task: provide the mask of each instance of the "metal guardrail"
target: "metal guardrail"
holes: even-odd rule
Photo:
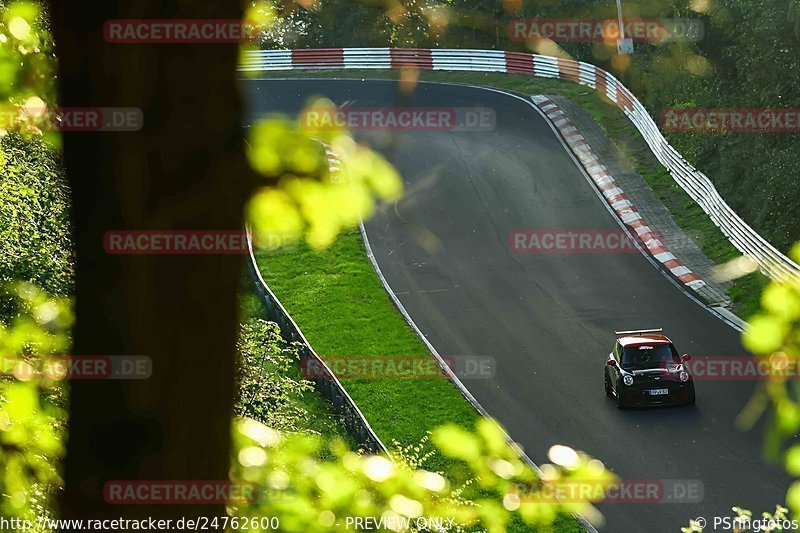
[[[638,99],[610,73],[591,64],[578,61],[522,52],[509,52],[498,50],[448,49],[341,48],[336,49],[280,50],[246,51],[239,69],[244,72],[302,70],[371,69],[378,70],[410,68],[416,69],[488,72],[525,73],[538,77],[566,79],[593,88],[613,101],[628,117],[641,134],[657,159],[671,174],[673,178],[703,210],[738,250],[754,259],[765,274],[778,281],[800,277],[800,266],[775,248],[737,215],[718,193],[709,178],[689,164],[667,141],[650,115]]]
[[[388,449],[371,427],[362,413],[328,365],[317,355],[300,329],[263,279],[257,264],[253,249],[251,232],[247,230],[247,238],[249,258],[248,266],[259,296],[267,311],[268,318],[278,324],[282,337],[288,341],[301,343],[301,360],[313,360],[318,370],[314,372],[315,377],[306,377],[320,394],[332,404],[336,413],[342,416],[346,430],[366,450],[371,453],[381,453],[389,456]]]

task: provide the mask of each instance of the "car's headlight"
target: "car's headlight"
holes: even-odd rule
[[[685,382],[688,381],[689,377],[689,375],[686,371],[682,371],[679,376],[679,378],[681,382]]]
[[[630,375],[626,375],[623,377],[623,381],[625,385],[629,386],[633,384],[633,377]]]

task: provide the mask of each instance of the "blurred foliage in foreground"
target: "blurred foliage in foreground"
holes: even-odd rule
[[[68,222],[68,192],[57,152],[53,148],[59,141],[58,137],[35,127],[32,116],[55,104],[55,61],[52,38],[48,30],[48,20],[37,1],[0,2],[0,246],[0,285],[25,280],[55,295],[66,296],[71,295],[74,272],[74,262]],[[0,319],[9,317],[9,309],[0,304]]]
[[[762,384],[740,417],[740,423],[748,427],[767,410],[771,413],[770,422],[765,440],[766,450],[770,457],[784,456],[786,469],[793,477],[800,477],[800,445],[792,444],[787,451],[786,447],[800,430],[800,382],[797,375],[797,364],[800,359],[800,279],[782,283],[771,282],[762,295],[762,310],[751,321],[752,327],[745,334],[743,340],[746,347],[754,353],[768,360],[772,373],[772,378]],[[787,503],[794,515],[800,515],[800,481],[794,481],[787,494]],[[792,248],[791,256],[796,261],[800,261],[800,242]]]
[[[589,502],[526,501],[514,488],[515,484],[534,486],[539,481],[533,471],[521,461],[518,450],[508,444],[499,425],[483,418],[475,435],[453,425],[435,429],[431,441],[443,454],[460,462],[448,480],[442,474],[424,470],[426,455],[422,445],[399,447],[393,459],[356,454],[343,442],[296,429],[305,414],[293,402],[307,390],[307,383],[286,377],[292,354],[283,347],[275,325],[260,320],[243,325],[239,345],[242,361],[238,375],[240,386],[235,410],[286,429],[279,431],[251,418],[237,418],[232,479],[257,484],[269,494],[252,505],[230,508],[237,516],[278,516],[284,531],[338,531],[345,516],[445,519],[455,520],[447,530],[454,531],[477,524],[491,531],[505,531],[510,519],[545,527],[571,511],[596,518],[596,512]],[[3,353],[0,392],[0,510],[1,516],[24,518],[53,517],[50,504],[62,485],[57,466],[64,450],[66,382],[57,374],[45,371],[53,355],[68,352],[72,318],[67,300],[52,299],[31,285],[23,282],[4,297],[14,319],[0,325],[0,349]],[[573,479],[606,486],[615,480],[600,462],[563,446],[554,446],[549,454],[554,464],[542,466],[546,481]]]
[[[276,114],[261,117],[249,128],[248,156],[251,166],[265,181],[252,198],[247,209],[247,218],[252,227],[256,245],[267,250],[304,238],[311,248],[321,249],[331,245],[341,230],[357,225],[360,217],[370,217],[376,201],[395,200],[402,193],[402,180],[392,166],[380,155],[355,141],[348,131],[341,128],[311,129],[302,123],[302,112],[294,119]],[[251,3],[244,19],[255,22],[263,36],[281,34],[297,15],[317,10],[317,2],[304,2],[259,0]],[[336,112],[336,104],[320,97],[309,102],[306,111],[329,113]],[[253,49],[258,43],[244,43],[242,50]],[[351,3],[348,8],[358,11],[358,5]]]
[[[47,21],[37,2],[16,1],[0,4],[0,165],[0,496],[0,517],[30,519],[50,516],[50,504],[60,483],[59,461],[64,452],[67,394],[56,374],[45,370],[57,366],[52,355],[68,353],[70,344],[68,332],[73,318],[66,297],[72,293],[74,262],[68,224],[68,194],[57,156],[49,144],[58,144],[58,138],[32,126],[32,116],[55,104],[55,64],[52,39],[47,29]]]
[[[504,433],[494,421],[482,419],[475,435],[455,426],[440,427],[432,433],[432,443],[446,455],[460,461],[462,468],[459,479],[447,479],[438,473],[424,470],[424,453],[407,448],[393,458],[358,455],[336,440],[327,442],[319,436],[281,433],[249,418],[238,421],[234,434],[237,452],[232,473],[234,481],[257,483],[268,493],[257,502],[249,505],[232,506],[231,512],[247,517],[280,516],[281,530],[309,532],[346,531],[346,517],[372,517],[385,519],[388,530],[407,530],[402,524],[423,524],[425,519],[437,519],[447,525],[450,518],[454,522],[443,531],[460,531],[476,526],[490,532],[505,532],[512,519],[539,527],[551,526],[563,513],[576,512],[593,517],[596,512],[588,502],[568,503],[529,501],[514,489],[515,484],[536,486],[537,476],[520,459],[518,451],[506,442]],[[549,456],[555,464],[544,465],[543,470],[551,481],[575,479],[607,487],[615,478],[597,461],[563,446],[554,446]],[[332,457],[331,461],[317,459],[322,454]]]
[[[12,1],[0,3],[0,71],[0,100],[22,103],[31,98],[35,98],[43,102],[51,104],[55,103],[55,88],[54,84],[55,66],[52,37],[48,30],[48,22],[39,2],[27,1]]]
[[[68,331],[72,323],[72,315],[67,300],[49,298],[45,293],[27,282],[10,286],[0,297],[11,318],[0,320],[0,495],[0,516],[33,520],[39,516],[50,516],[49,505],[54,492],[62,483],[57,465],[64,452],[63,442],[66,428],[66,392],[57,373],[47,370],[56,368],[52,355],[67,353],[70,343]]]
[[[483,421],[476,436],[452,426],[434,431],[432,441],[444,454],[464,463],[457,479],[446,479],[438,473],[420,470],[421,461],[357,455],[341,443],[313,435],[273,429],[249,418],[236,422],[237,448],[232,470],[235,479],[256,482],[270,489],[270,497],[255,505],[235,509],[242,515],[279,514],[286,530],[311,531],[342,529],[334,524],[344,516],[451,517],[464,525],[480,523],[491,531],[504,531],[509,521],[516,518],[542,527],[552,523],[561,512],[576,511],[592,517],[595,511],[586,503],[524,502],[510,489],[511,483],[536,483],[535,474],[523,465],[516,450],[505,442],[503,433],[492,421]],[[0,512],[3,516],[33,518],[47,512],[48,496],[61,485],[56,465],[63,452],[65,389],[59,380],[31,373],[50,354],[62,353],[69,348],[68,329],[72,319],[65,301],[52,299],[28,283],[13,286],[3,301],[4,316],[0,332],[4,374],[0,380]],[[341,229],[356,223],[360,214],[369,214],[375,198],[392,200],[400,191],[400,179],[383,159],[355,143],[349,135],[341,131],[311,133],[283,118],[269,117],[252,128],[250,157],[255,169],[267,179],[249,208],[257,234],[303,237],[313,246],[327,246]],[[2,10],[0,36],[0,99],[23,110],[37,110],[54,103],[52,44],[36,4],[19,1]],[[798,287],[790,286],[767,290],[764,318],[755,320],[749,347],[779,362],[784,356],[798,356]],[[406,2],[388,10],[387,39],[402,46],[417,43],[417,34],[443,42],[449,7]],[[778,452],[788,436],[800,429],[797,391],[785,379],[766,384],[763,393],[777,415],[768,441]],[[546,481],[568,478],[611,483],[613,478],[600,462],[560,445],[551,450],[552,465],[543,465]],[[25,165],[44,171],[40,181],[5,187],[2,192],[19,207],[3,213],[12,219],[46,207],[34,195],[53,190],[54,167],[43,164],[33,148]],[[38,253],[58,249],[63,266],[54,265],[53,276],[43,276],[38,265],[27,265],[29,277],[54,292],[70,293],[69,253],[62,228],[45,241]],[[675,94],[695,95],[699,77],[710,71],[696,53],[675,83]],[[728,34],[734,43],[719,54],[739,76],[758,54],[736,54],[738,41]],[[748,2],[729,0],[731,6],[719,20],[723,31],[734,32],[731,20],[748,19]],[[774,21],[750,16],[755,22],[740,34],[752,41],[782,22],[776,5]],[[341,181],[331,175],[324,148],[314,137],[329,143],[346,171]],[[268,416],[269,398],[257,396],[255,405],[238,407],[251,416]],[[785,456],[789,472],[800,476],[800,453],[793,446]],[[258,344],[247,340],[249,332],[242,337],[246,360],[258,359]],[[43,232],[51,232],[66,206],[53,196],[57,217],[41,227]],[[794,512],[800,503],[800,487],[792,485],[787,499]],[[477,2],[471,9],[497,15],[497,3]],[[764,101],[785,96],[775,79],[763,82],[779,89],[765,93]],[[502,16],[523,14],[522,3],[508,2]],[[301,383],[294,382],[276,404],[285,406],[287,397],[303,388]],[[707,88],[704,94],[720,102],[727,93]],[[6,149],[19,139],[8,136],[0,163],[9,164]],[[37,134],[35,129],[18,128],[15,121],[2,129]],[[792,73],[793,64],[765,62],[773,73],[777,64]],[[21,262],[6,268],[9,278],[16,278]],[[767,51],[790,52],[780,40]],[[743,80],[759,88],[758,72]],[[258,390],[249,375],[246,395]],[[473,37],[484,31],[485,26],[472,25]],[[796,223],[798,217],[781,217],[781,222]],[[3,226],[0,230],[13,233],[25,230]],[[775,181],[769,190],[788,190]],[[333,19],[346,30],[345,19]],[[345,10],[358,20],[356,9]],[[770,176],[778,176],[783,163]],[[678,62],[687,58],[678,51]]]
[[[800,359],[800,278],[780,283],[772,281],[761,295],[762,308],[749,322],[751,327],[743,333],[743,343],[747,349],[764,360],[765,366],[769,371],[770,379],[759,383],[755,393],[738,417],[737,423],[744,428],[750,428],[761,417],[766,416],[768,423],[765,435],[765,450],[767,457],[783,462],[788,473],[795,478],[800,478],[800,445],[791,443],[800,430],[800,382],[798,374],[798,363]],[[774,513],[767,512],[754,516],[751,511],[733,506],[733,517],[746,523],[756,519],[779,522],[790,516],[800,516],[800,479],[796,479],[789,488],[786,497],[788,509],[778,504]],[[790,253],[791,259],[800,262],[800,242],[795,244]],[[699,524],[693,521],[683,532],[703,531]],[[767,529],[762,531],[780,531],[784,529]]]
[[[12,130],[27,135],[45,134],[49,143],[59,146],[60,138],[53,131],[43,131],[36,125],[41,123],[47,108],[55,105],[56,99],[55,76],[56,65],[53,40],[48,28],[49,22],[39,2],[27,1],[0,2],[0,136]]]
[[[270,249],[304,236],[309,245],[317,249],[329,246],[342,229],[355,226],[361,217],[372,215],[375,200],[394,200],[402,191],[402,182],[397,172],[382,156],[355,142],[349,133],[340,129],[325,129],[314,131],[304,128],[300,118],[293,120],[278,116],[269,116],[262,119],[251,127],[248,155],[254,169],[263,176],[277,178],[277,186],[265,186],[255,193],[248,208],[248,217],[253,226],[255,244]],[[321,99],[312,102],[307,109],[323,113],[336,111],[333,102]]]

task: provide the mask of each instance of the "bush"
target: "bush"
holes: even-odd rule
[[[54,295],[67,296],[72,294],[74,281],[74,251],[70,236],[69,211],[69,193],[57,154],[39,137],[26,138],[12,132],[0,140],[0,282],[4,285],[14,281],[27,281]],[[0,317],[7,316],[8,309],[0,307]]]
[[[236,376],[237,385],[234,411],[237,416],[252,418],[281,431],[297,431],[306,426],[309,415],[300,401],[305,393],[312,390],[311,382],[293,376],[298,372],[294,367],[299,356],[296,347],[287,345],[280,335],[278,326],[274,323],[259,319],[254,319],[242,324],[238,344],[240,359],[237,365]]]

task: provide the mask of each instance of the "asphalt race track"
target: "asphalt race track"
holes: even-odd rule
[[[732,423],[754,388],[753,381],[698,381],[696,407],[619,410],[603,391],[603,366],[614,340],[613,330],[662,326],[680,351],[699,356],[741,356],[739,332],[699,305],[640,253],[513,253],[508,243],[511,230],[619,230],[619,225],[543,118],[529,104],[505,94],[466,86],[420,83],[410,97],[399,94],[394,81],[318,80],[261,80],[242,82],[254,117],[269,111],[296,112],[310,95],[324,95],[340,105],[363,107],[488,107],[496,112],[496,128],[482,131],[415,131],[363,134],[363,138],[387,156],[404,177],[406,194],[396,205],[384,206],[365,226],[381,270],[416,324],[441,354],[493,356],[497,361],[494,379],[470,379],[463,382],[484,408],[501,422],[536,463],[547,462],[546,452],[552,444],[565,444],[594,455],[625,480],[699,480],[705,489],[701,503],[611,503],[598,506],[608,521],[602,531],[677,531],[693,517],[711,517],[730,514],[730,507],[738,504],[759,514],[783,500],[788,481],[781,468],[761,462],[761,427],[744,433]]]

